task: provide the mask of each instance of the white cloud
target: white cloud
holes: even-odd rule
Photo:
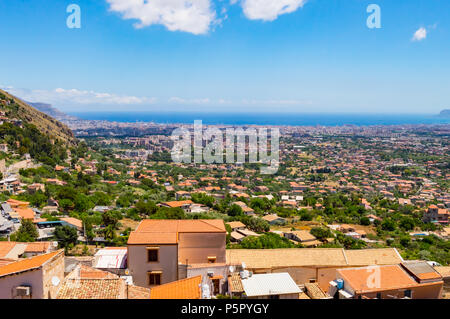
[[[40,102],[52,104],[56,106],[61,105],[93,105],[97,104],[106,105],[127,105],[154,104],[157,98],[141,97],[98,92],[85,90],[57,88],[53,90],[37,90],[21,89],[10,87],[5,87],[6,90],[12,94],[24,100],[31,102]]]
[[[210,104],[212,101],[208,98],[202,98],[190,99],[186,99],[178,97],[172,97],[167,101],[171,104],[188,104],[192,105],[197,104]]]
[[[415,32],[413,36],[412,41],[421,41],[425,39],[426,39],[427,35],[427,30],[423,27],[421,27]]]
[[[273,106],[280,105],[311,105],[312,103],[311,101],[305,100],[254,100],[243,99],[242,102],[243,104],[254,105],[275,105]]]
[[[281,15],[294,12],[305,4],[307,0],[241,0],[241,5],[243,9],[245,16],[249,19],[253,20],[257,20],[272,21],[276,19]],[[236,0],[231,0],[231,5],[239,1]]]
[[[212,0],[153,0],[149,1],[145,0],[106,0],[110,5],[110,11],[121,13],[124,19],[136,19],[140,21],[133,26],[140,28],[156,24],[164,25],[169,31],[182,31],[192,33],[197,35],[207,33],[211,25],[215,23],[216,13],[212,6]]]

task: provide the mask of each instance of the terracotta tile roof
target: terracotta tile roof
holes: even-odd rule
[[[84,226],[82,226],[82,221],[76,218],[68,217],[64,217],[60,218],[61,221],[65,221],[65,222],[74,226],[80,229]]]
[[[224,233],[226,232],[223,220],[156,220],[146,219],[141,222],[135,231],[130,233],[128,244],[147,244],[151,243],[158,244],[173,244],[177,243],[178,233]]]
[[[21,218],[25,219],[29,219],[34,220],[35,214],[35,212],[30,208],[13,208],[14,211],[19,214]]]
[[[119,278],[117,279],[75,279],[67,278],[63,283],[58,294],[57,299],[123,299],[125,295],[126,284],[124,280]]]
[[[283,219],[283,218],[276,215],[267,215],[261,218],[269,222],[270,222],[274,221],[278,219]]]
[[[373,249],[351,250],[346,250],[339,248],[292,248],[288,249],[226,249],[226,256],[227,264],[235,265],[239,265],[244,261],[249,269],[264,269],[282,267],[322,266],[364,266],[377,264],[398,264],[403,261],[395,249],[390,248],[386,249]]]
[[[442,277],[446,278],[450,278],[450,266],[437,266],[439,267],[434,267],[434,268]]]
[[[0,258],[3,257],[4,257],[17,245],[15,244],[17,243],[13,242],[0,241]]]
[[[297,230],[293,231],[289,231],[286,233],[290,233],[294,235],[300,239],[300,241],[311,241],[316,240],[316,237],[315,237],[309,233],[311,232],[304,230]]]
[[[4,266],[0,267],[0,277],[3,276],[39,268],[48,261],[64,252],[60,250],[51,253],[40,255],[34,257],[28,258],[11,263]]]
[[[237,228],[246,227],[245,224],[241,223],[243,222],[238,221],[234,221],[232,222],[228,222],[227,225],[229,225],[232,229]]]
[[[415,287],[420,285],[399,266],[397,265],[385,265],[383,266],[378,266],[355,268],[337,269],[338,273],[350,287],[358,293],[364,292],[377,291],[392,290],[411,287]],[[377,287],[369,287],[369,283],[372,283],[371,277],[375,272],[379,273],[379,280],[377,283]]]
[[[247,206],[243,206],[245,207],[241,207],[241,208],[244,213],[253,212],[255,211],[251,208]]]
[[[16,261],[12,259],[0,258],[0,267],[14,262]]]
[[[39,252],[43,253],[47,252],[50,247],[51,243],[52,242],[31,242],[33,243],[28,243],[26,249],[25,248],[25,253],[39,253]]]
[[[131,285],[129,285],[128,288],[128,299],[149,299],[150,297],[150,290],[151,289],[142,287]]]
[[[8,199],[7,202],[12,208],[20,206],[25,206],[25,207],[29,205],[31,203],[27,202],[21,201],[13,199]]]
[[[323,299],[329,297],[329,295],[324,292],[317,283],[305,283],[306,293],[310,299]]]
[[[150,294],[150,299],[201,299],[201,290],[202,276],[198,276],[190,278],[184,279],[152,288]]]
[[[303,292],[299,294],[299,299],[312,299],[305,293]]]
[[[223,220],[219,219],[203,220],[167,220],[145,219],[139,225],[136,230],[138,232],[151,232],[155,231],[164,232],[226,232]]]
[[[80,264],[66,277],[58,293],[57,299],[126,299],[126,282],[117,275],[90,267],[83,264]]]
[[[228,282],[230,287],[230,291],[234,293],[240,293],[244,292],[244,289],[242,283],[241,278],[239,273],[233,273],[232,275],[228,277]]]
[[[82,279],[118,279],[119,277],[115,274],[90,267],[83,264],[80,264],[79,273],[79,278]]]
[[[177,244],[177,233],[147,232],[131,232],[128,240],[128,244],[150,244],[148,243],[155,244]]]
[[[185,205],[189,205],[194,203],[190,200],[186,200],[184,201],[174,201],[162,203],[163,204],[173,208],[177,207],[181,207]]]
[[[349,265],[359,266],[358,265],[364,266],[367,265],[381,265],[398,264],[404,261],[403,260],[396,250],[391,248],[384,248],[380,249],[373,249],[351,250],[345,250],[345,254]]]
[[[226,249],[226,256],[227,264],[235,265],[239,265],[243,262],[245,262],[247,269],[264,269],[282,267],[294,267],[322,265],[339,266],[347,265],[343,250],[339,248],[328,248],[318,249],[302,248],[300,249],[291,248],[287,249]]]

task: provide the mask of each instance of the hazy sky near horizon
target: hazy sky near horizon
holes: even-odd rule
[[[38,1],[0,0],[0,87],[28,101],[49,103],[65,112],[108,111],[195,111],[296,112],[419,113],[436,113],[450,106],[450,1],[446,0],[137,0],[42,0]],[[67,6],[73,2],[81,7],[81,29],[67,28]],[[377,4],[381,9],[381,29],[368,29],[366,22],[370,14],[365,11],[370,4]]]

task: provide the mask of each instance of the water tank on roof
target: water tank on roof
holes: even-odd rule
[[[336,280],[337,284],[337,289],[340,290],[344,288],[344,281],[342,279],[338,279]]]

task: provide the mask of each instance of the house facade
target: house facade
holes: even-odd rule
[[[188,271],[193,268],[200,269],[206,269],[210,266],[225,265],[226,261],[226,232],[223,220],[143,220],[135,231],[131,233],[128,242],[128,268],[135,284],[144,287],[151,287],[172,282],[188,277]]]

